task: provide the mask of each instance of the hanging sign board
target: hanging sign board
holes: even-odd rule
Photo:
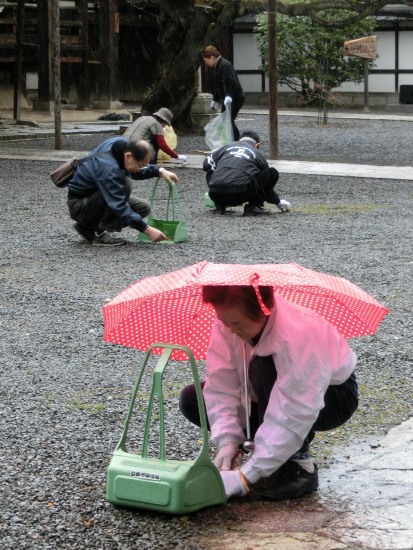
[[[344,51],[345,55],[359,57],[369,59],[377,59],[377,36],[370,36],[362,38],[356,39],[344,42]]]

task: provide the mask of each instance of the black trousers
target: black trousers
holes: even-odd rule
[[[278,171],[274,167],[269,167],[258,174],[250,183],[246,191],[238,193],[229,193],[209,191],[209,196],[217,205],[228,206],[236,206],[248,203],[254,206],[262,206],[265,201],[271,204],[279,204],[280,198],[274,189],[279,177]],[[207,174],[207,184],[212,175]]]
[[[345,382],[339,385],[330,385],[325,394],[325,406],[319,413],[318,417],[305,439],[301,448],[296,451],[306,453],[317,431],[327,431],[339,427],[349,420],[358,407],[358,388],[354,372]],[[272,356],[262,357],[255,356],[249,364],[249,379],[258,400],[251,403],[250,427],[252,439],[263,420],[272,389],[277,377],[277,375]],[[194,385],[189,385],[183,389],[180,395],[179,407],[183,415],[194,424],[200,426],[199,411]]]
[[[120,218],[109,208],[100,192],[97,191],[91,195],[82,199],[67,199],[68,207],[71,218],[80,223],[87,228],[96,231],[102,231],[102,230],[119,232],[125,227]],[[126,176],[124,187],[125,196],[132,210],[139,214],[143,218],[147,217],[150,212],[150,205],[149,201],[131,195],[133,184],[133,180]]]

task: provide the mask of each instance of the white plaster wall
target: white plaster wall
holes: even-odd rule
[[[399,85],[412,85],[413,83],[413,74],[404,74],[399,75]]]
[[[254,35],[252,33],[246,34],[235,33],[233,37],[234,67],[239,70],[254,70],[259,68],[261,64],[261,59],[259,54],[258,45]]]
[[[244,92],[262,92],[262,83],[260,75],[243,75],[239,75],[240,82]]]
[[[389,31],[387,32],[377,32],[377,52],[378,56],[375,61],[376,69],[390,69],[390,70],[395,68],[396,55],[395,48],[395,34]],[[400,37],[401,35],[404,33],[400,33]]]
[[[234,53],[234,67],[238,70],[254,70],[260,66],[260,60],[257,43],[253,34],[245,34],[235,33],[233,37]],[[375,70],[391,70],[395,68],[395,36],[392,31],[384,32],[379,31],[375,33],[377,37],[377,49],[378,57],[375,61]],[[399,35],[399,69],[413,70],[413,30],[411,31],[401,31]],[[395,75],[389,74],[369,74],[369,92],[384,92],[391,93],[395,92]],[[245,92],[261,92],[261,75],[256,75],[240,75],[240,80]],[[364,81],[360,84],[346,83],[334,91],[338,92],[364,92]],[[399,84],[413,84],[413,75],[407,75],[399,74]],[[280,86],[278,91],[291,91],[287,86]],[[266,78],[265,91],[268,91],[268,80]]]
[[[402,70],[413,70],[413,31],[406,31],[399,34],[399,68]],[[413,75],[400,75],[400,77],[405,76],[413,76]]]

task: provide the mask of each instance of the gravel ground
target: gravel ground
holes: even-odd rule
[[[345,453],[347,446],[367,441],[372,444],[387,431],[412,415],[411,336],[413,329],[412,311],[413,235],[411,216],[413,201],[412,181],[281,175],[277,190],[294,205],[291,214],[272,213],[258,218],[242,218],[240,209],[221,217],[204,207],[205,178],[200,170],[180,169],[180,191],[190,235],[187,242],[170,246],[137,243],[135,231],[125,230],[129,245],[110,250],[90,247],[79,240],[67,215],[64,191],[53,188],[48,176],[56,162],[1,161],[3,210],[0,247],[2,283],[1,314],[1,424],[3,451],[0,460],[0,548],[69,549],[206,548],[199,540],[202,534],[226,528],[231,520],[231,506],[205,510],[184,518],[117,509],[105,502],[106,469],[122,428],[134,379],[143,356],[141,352],[103,343],[102,305],[135,280],[173,270],[203,260],[234,263],[297,262],[307,267],[348,278],[363,287],[391,310],[375,336],[350,341],[359,358],[358,375],[361,388],[360,410],[345,427],[317,439],[312,449],[318,464],[333,467],[335,452]],[[391,165],[411,165],[412,122],[332,121],[325,129],[317,126],[315,120],[286,117],[280,118],[280,159],[320,160]],[[166,408],[174,426],[167,439],[168,456],[197,453],[197,433],[178,415],[176,402],[179,390],[190,379],[185,368],[177,363],[170,372],[171,379]],[[88,150],[101,139],[97,135],[65,138],[65,149]],[[178,150],[188,152],[206,148],[202,136],[182,136]],[[240,119],[240,128],[253,128],[266,135],[267,117],[250,116]],[[53,149],[53,139],[24,142],[24,147]],[[139,195],[149,196],[151,182],[140,182]]]
[[[279,159],[286,160],[356,163],[390,166],[408,166],[412,164],[411,144],[413,140],[413,125],[410,121],[362,120],[335,118],[333,112],[329,117],[327,126],[319,126],[315,112],[313,116],[300,117],[284,115],[279,115]],[[268,129],[268,115],[251,115],[241,113],[238,118],[240,129],[254,129],[260,134],[263,150],[267,153],[269,148]],[[81,137],[77,135],[63,135],[62,140],[64,150],[89,150],[99,142],[100,138],[95,134]],[[179,152],[192,154],[207,149],[203,135],[179,137]],[[54,149],[54,139],[48,138],[19,142],[27,149]],[[13,146],[9,141],[0,142],[0,148]]]

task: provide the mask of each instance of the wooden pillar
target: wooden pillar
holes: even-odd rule
[[[54,108],[52,65],[52,0],[38,0],[38,30],[39,42],[38,89],[38,97],[37,110],[52,112]]]
[[[25,23],[24,0],[18,0],[17,11],[17,21],[16,44],[15,80],[14,85],[14,95],[13,116],[15,120],[20,120],[21,116],[21,99],[24,92],[23,58],[24,25]]]
[[[89,64],[88,65],[89,57],[89,40],[88,17],[88,0],[78,0],[79,7],[80,23],[81,23],[80,32],[81,43],[82,43],[85,49],[83,51],[83,59],[80,72],[81,74],[79,81],[77,84],[77,108],[83,110],[89,107],[90,100],[89,71],[88,72]]]
[[[269,62],[269,124],[270,146],[269,159],[278,159],[278,89],[277,62],[276,21],[277,4],[275,0],[268,0],[268,32]]]
[[[52,62],[53,82],[54,108],[55,130],[55,149],[59,151],[62,147],[61,116],[61,81],[60,42],[60,7],[59,0],[52,0],[53,4],[52,15],[52,22],[53,38],[52,42],[53,48]]]
[[[99,16],[100,24],[100,36],[102,41],[101,50],[101,62],[99,80],[98,84],[99,88],[99,100],[94,101],[93,107],[103,109],[119,109],[123,107],[122,103],[119,100],[119,91],[118,80],[119,76],[118,65],[118,45],[119,23],[118,0],[106,0],[100,4]]]

